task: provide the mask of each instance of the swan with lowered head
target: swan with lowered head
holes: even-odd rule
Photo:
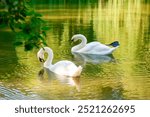
[[[82,71],[82,67],[80,66],[77,67],[73,62],[66,60],[60,61],[54,64],[52,64],[53,57],[53,53],[52,49],[49,48],[49,47],[46,47],[42,48],[38,51],[37,56],[40,62],[43,62],[45,63],[44,64],[44,67],[49,69],[51,71],[59,75],[69,76],[73,77],[77,77],[80,76],[80,75]],[[48,55],[47,60],[44,62],[44,56],[45,51],[47,54],[48,52]]]
[[[87,54],[93,54],[100,55],[104,55],[113,54],[111,53],[119,47],[119,43],[120,42],[116,41],[112,43],[107,45],[103,44],[99,43],[101,42],[98,42],[94,41],[96,42],[91,42],[87,44],[87,40],[85,36],[81,34],[77,34],[75,35],[70,39],[73,41],[81,40],[81,43],[73,47],[72,47],[71,51],[74,53]],[[111,46],[113,47],[110,47]]]

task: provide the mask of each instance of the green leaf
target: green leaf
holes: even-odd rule
[[[26,19],[23,17],[24,16],[19,15],[18,18],[23,21]]]
[[[21,10],[20,13],[23,17],[26,17],[26,11],[25,10]]]
[[[46,32],[44,31],[42,31],[43,36],[46,37]]]
[[[34,15],[37,17],[41,17],[43,16],[39,13],[35,12]]]
[[[25,51],[28,51],[33,49],[34,45],[31,43],[26,43],[24,47],[25,47]]]
[[[34,15],[34,11],[32,10],[28,10],[27,12],[26,10],[26,15],[29,16],[30,16]]]
[[[23,42],[17,41],[18,42],[14,42],[14,46],[19,46],[23,44]]]
[[[41,28],[43,29],[41,30],[47,30],[51,29],[47,26],[45,26]]]
[[[41,35],[37,36],[41,39],[43,44],[46,45],[47,45],[47,44],[44,37]]]
[[[15,32],[14,26],[11,22],[9,25],[12,31]]]
[[[9,27],[10,25],[11,30],[15,32],[14,24],[14,20],[12,16],[10,19]]]

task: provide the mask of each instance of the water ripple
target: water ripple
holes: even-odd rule
[[[16,89],[12,89],[4,87],[5,86],[0,86],[0,99],[13,100],[22,100],[27,99],[25,100],[34,99],[40,99],[40,97],[35,94],[34,94],[27,96],[25,95],[20,91]]]

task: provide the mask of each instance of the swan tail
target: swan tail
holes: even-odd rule
[[[109,44],[107,45],[114,47],[118,47],[120,45],[118,41],[115,41]]]
[[[73,75],[73,77],[79,77],[82,71],[82,67],[80,66],[79,66],[76,71]]]

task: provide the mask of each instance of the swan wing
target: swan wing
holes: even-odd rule
[[[113,53],[111,52],[116,48],[112,48],[107,46],[103,44],[99,44],[101,45],[96,46],[87,53],[91,53],[94,54],[105,55]]]
[[[87,44],[85,44],[87,45],[76,52],[78,52],[82,53],[83,52],[87,52],[94,48],[95,47],[101,44],[98,42],[91,42]]]
[[[80,52],[78,53],[89,54],[102,54],[100,55],[110,54],[113,49],[113,48],[110,47],[106,45],[102,44],[98,42],[93,42],[88,44],[77,52]]]
[[[55,73],[60,74],[58,75],[62,75],[71,76],[73,74],[75,74],[73,73],[77,70],[77,66],[73,63],[71,61],[63,60],[65,61],[60,61],[54,64],[54,65],[49,69]]]
[[[110,47],[103,44],[100,44],[98,45],[94,47],[93,46],[93,50],[101,52],[102,51],[107,51],[111,49]]]

